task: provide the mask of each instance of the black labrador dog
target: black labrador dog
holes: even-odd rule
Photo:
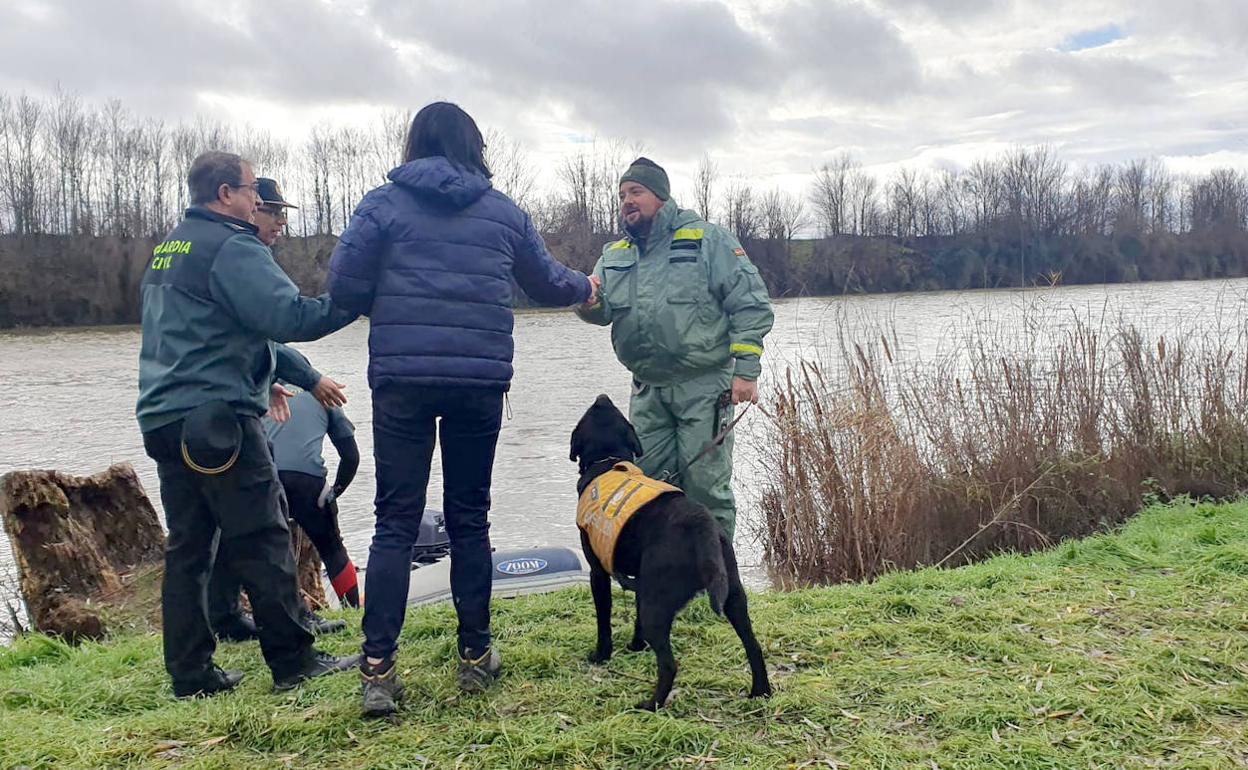
[[[726,615],[744,646],[752,676],[751,697],[769,696],[771,689],[761,649],[753,631],[732,545],[708,510],[677,490],[666,492],[636,510],[619,531],[612,555],[601,558],[595,553],[590,536],[583,527],[580,532],[584,553],[591,568],[591,587],[597,618],[597,647],[588,659],[593,663],[605,663],[612,655],[611,611],[612,603],[610,580],[614,575],[623,587],[636,591],[637,614],[633,637],[627,649],[641,652],[648,644],[657,657],[658,679],[653,696],[638,704],[636,708],[653,711],[666,703],[678,669],[669,640],[675,614],[704,589],[716,614]],[[582,495],[595,481],[621,463],[632,463],[643,451],[633,426],[605,394],[599,396],[572,432],[570,460],[579,463],[578,495]],[[604,560],[612,565],[610,574],[604,564]]]

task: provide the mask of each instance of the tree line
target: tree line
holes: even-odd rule
[[[1248,173],[1227,167],[1197,175],[1178,175],[1156,158],[1082,168],[1063,160],[1051,146],[1019,148],[961,169],[900,168],[887,176],[873,173],[847,152],[813,169],[805,194],[796,194],[723,171],[708,155],[702,158],[694,178],[677,187],[678,201],[733,231],[750,252],[776,294],[1011,286],[1047,283],[1219,277],[1248,274]],[[253,161],[260,174],[277,178],[300,207],[290,222],[292,237],[340,234],[362,194],[379,184],[397,162],[410,114],[395,110],[362,127],[318,123],[299,141],[283,141],[269,132],[200,116],[178,123],[137,116],[116,100],[92,105],[71,92],[43,98],[0,93],[0,233],[20,237],[50,235],[154,240],[172,228],[188,203],[184,177],[192,159],[205,149],[233,149]],[[487,160],[495,174],[495,185],[529,211],[559,257],[580,268],[590,266],[602,242],[617,235],[616,194],[619,172],[644,148],[621,141],[594,144],[561,159],[549,189],[537,188],[535,167],[524,147],[499,131],[487,133]]]

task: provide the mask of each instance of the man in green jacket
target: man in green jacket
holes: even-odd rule
[[[306,679],[352,668],[356,660],[325,655],[312,648],[312,635],[303,623],[281,487],[260,418],[269,410],[275,351],[271,343],[318,339],[352,322],[354,315],[333,306],[327,297],[304,298],[256,236],[257,180],[249,163],[233,153],[207,152],[194,159],[187,179],[192,206],[181,223],[155,248],[142,282],[142,336],[136,413],[147,454],[156,461],[168,533],[162,589],[162,610],[165,663],[176,697],[209,695],[236,687],[243,674],[223,671],[211,661],[216,646],[206,616],[205,587],[215,548],[248,590],[259,629],[261,648],[278,690],[290,689]]]
[[[225,551],[219,550],[211,570],[208,586],[207,606],[210,625],[217,639],[229,641],[245,641],[258,638],[259,634],[253,618],[242,611],[240,600],[241,582],[224,563]],[[304,355],[284,344],[272,343],[275,355],[275,378],[309,392],[328,410],[342,406],[346,401],[343,385],[317,371]],[[297,207],[285,200],[279,184],[273,178],[257,177],[256,182],[258,206],[254,214],[257,239],[271,249],[284,233],[287,222],[286,209]],[[271,390],[269,417],[278,424],[290,419],[291,409],[288,399],[295,395],[283,385],[275,382]],[[345,629],[345,622],[327,620],[312,612],[304,602],[301,617],[315,635]],[[276,456],[276,448],[271,446],[271,450]]]
[[[671,198],[667,172],[647,158],[638,158],[620,178],[620,217],[627,237],[605,246],[593,274],[601,284],[597,304],[577,309],[580,316],[591,324],[610,325],[612,342],[618,359],[634,376],[629,416],[640,437],[644,453],[637,462],[647,475],[666,478],[709,508],[731,539],[735,530],[736,509],[731,485],[732,435],[698,459],[706,445],[731,423],[735,404],[757,402],[763,340],[774,320],[766,287],[738,240],[724,228],[710,224],[695,212],[679,208]]]

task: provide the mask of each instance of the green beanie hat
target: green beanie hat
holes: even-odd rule
[[[665,201],[670,198],[670,185],[668,177],[664,169],[646,157],[638,157],[630,166],[620,179],[620,184],[630,181],[640,184],[652,191],[658,198]]]

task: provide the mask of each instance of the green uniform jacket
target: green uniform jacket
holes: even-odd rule
[[[735,359],[734,375],[754,381],[760,375],[764,336],[771,330],[774,318],[767,291],[758,272],[735,237],[724,228],[707,223],[695,212],[681,209],[670,199],[660,210],[643,245],[628,238],[606,245],[593,271],[603,281],[598,304],[577,312],[586,322],[612,326],[611,337],[617,357],[639,382],[663,387],[707,371],[725,368]]]
[[[323,375],[313,367],[308,359],[298,351],[284,344],[276,343],[270,343],[274,351],[275,363],[274,380],[292,384],[301,389],[308,391],[315,390]]]
[[[142,282],[142,338],[139,367],[139,395],[136,412],[141,431],[148,432],[178,420],[208,400],[225,400],[240,414],[260,416],[267,411],[275,363],[275,349],[270,343],[315,340],[350,323],[356,315],[333,306],[327,297],[305,298],[276,263],[270,251],[256,238],[254,225],[197,207],[187,210],[185,218],[154,251]]]

